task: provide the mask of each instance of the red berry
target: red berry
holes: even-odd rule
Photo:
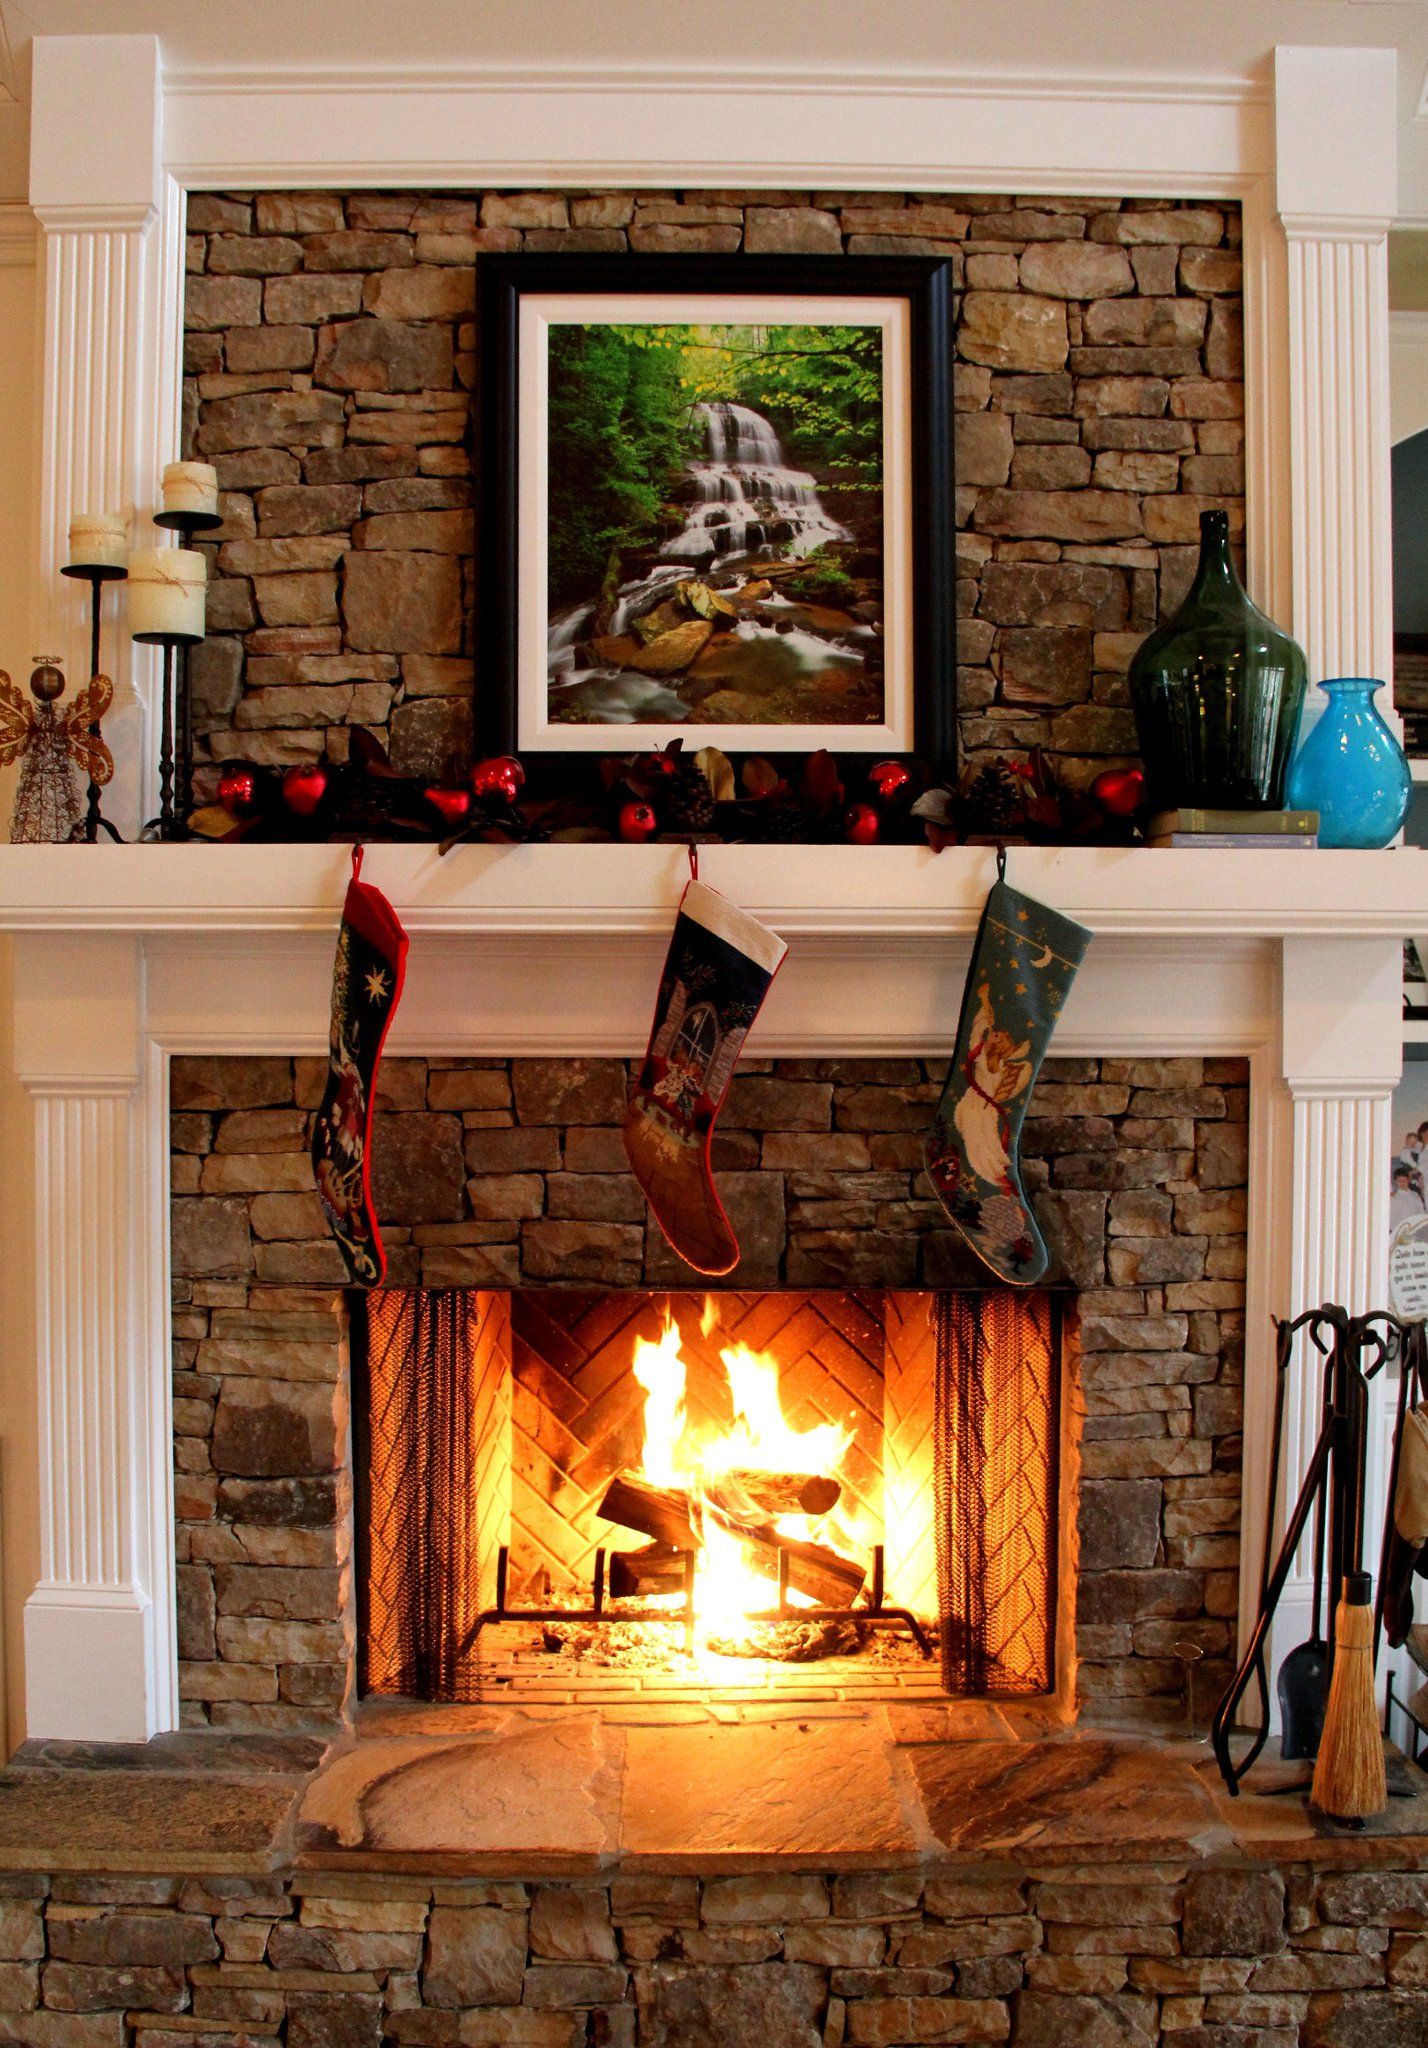
[[[1127,820],[1141,807],[1145,796],[1145,778],[1142,769],[1132,768],[1105,771],[1096,777],[1090,786],[1090,795],[1111,816]]]
[[[255,815],[258,808],[258,776],[253,768],[245,764],[235,763],[225,766],[219,777],[217,788],[218,802],[228,815],[236,821],[244,821]]]
[[[293,766],[286,771],[282,785],[284,801],[291,812],[298,817],[311,817],[318,811],[326,795],[329,781],[327,770],[318,762]]]
[[[888,760],[875,764],[868,772],[868,783],[885,803],[903,791],[911,781],[911,772],[904,762],[896,760]]]
[[[500,798],[509,804],[514,802],[526,779],[523,767],[515,757],[509,756],[492,757],[477,764],[471,774],[471,785],[476,797],[485,800]]]
[[[843,820],[844,838],[849,843],[859,845],[870,845],[878,842],[881,831],[881,820],[878,812],[871,804],[855,803],[846,812]]]
[[[675,777],[679,772],[679,764],[677,758],[673,755],[661,752],[652,752],[638,758],[637,770],[646,775],[657,775],[665,777]]]
[[[464,822],[472,808],[473,798],[470,791],[437,786],[429,786],[423,789],[424,797],[437,813],[445,826],[453,831]]]
[[[630,843],[643,843],[652,838],[658,828],[658,821],[654,809],[643,801],[629,801],[621,807],[618,818],[618,829],[621,840]]]

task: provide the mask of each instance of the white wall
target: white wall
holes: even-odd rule
[[[1393,311],[1390,315],[1390,408],[1391,440],[1395,445],[1428,427],[1428,311]]]
[[[35,1264],[29,1242],[32,1175],[29,1104],[13,1075],[10,1053],[10,944],[0,940],[0,1155],[6,1166],[0,1177],[0,1422],[0,1487],[3,1491],[3,1568],[0,1572],[0,1649],[21,1642],[23,1605],[38,1571],[31,1275]],[[29,564],[33,557],[37,310],[33,245],[24,231],[29,209],[0,208],[0,665],[23,689],[34,649],[29,646]],[[23,1733],[23,1671],[18,1654],[4,1657],[4,1726],[0,1726],[0,1755]],[[0,839],[7,839],[16,771],[0,769]]]

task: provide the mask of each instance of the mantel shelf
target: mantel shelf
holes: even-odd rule
[[[1270,938],[1312,935],[1405,936],[1428,922],[1428,850],[1398,848],[1379,852],[1056,848],[1011,848],[1008,879],[1102,934]],[[236,846],[0,846],[0,931],[297,932],[331,928],[340,906],[350,856],[345,846],[268,844]],[[468,845],[441,859],[434,845],[386,844],[369,848],[365,876],[385,890],[411,933],[583,935],[654,933],[665,929],[689,871],[683,846]],[[995,870],[991,849],[854,848],[810,846],[713,846],[702,851],[701,876],[787,935],[871,942],[973,930]]]

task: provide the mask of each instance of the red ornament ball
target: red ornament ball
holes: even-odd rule
[[[437,786],[427,786],[423,791],[424,798],[433,807],[447,830],[455,830],[465,821],[471,810],[473,802],[472,794],[468,790]]]
[[[318,811],[327,793],[329,782],[328,771],[320,762],[294,765],[284,773],[282,788],[283,798],[288,809],[298,817],[311,817]]]
[[[226,813],[234,820],[241,822],[252,818],[259,810],[259,780],[256,771],[246,764],[230,764],[221,771],[217,787],[217,800]]]
[[[878,811],[869,803],[854,803],[845,813],[843,824],[844,838],[848,843],[858,845],[871,845],[878,842],[881,832],[881,821]]]
[[[519,761],[513,756],[492,757],[477,764],[471,774],[471,786],[477,798],[485,800],[499,798],[512,805],[526,780],[525,772]]]
[[[1118,819],[1130,819],[1141,806],[1145,797],[1145,775],[1139,767],[1117,770],[1107,770],[1097,776],[1090,786],[1090,794],[1106,813]]]
[[[905,791],[911,779],[911,772],[905,763],[897,760],[888,760],[875,764],[868,772],[868,782],[882,801],[887,802]]]
[[[618,828],[620,839],[627,843],[644,843],[651,839],[659,827],[654,809],[647,803],[640,801],[630,801],[622,805],[618,817]]]

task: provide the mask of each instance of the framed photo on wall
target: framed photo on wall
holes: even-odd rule
[[[951,766],[956,750],[951,266],[946,260],[530,256],[481,258],[477,733],[486,751],[567,758],[665,747],[677,737],[689,751],[912,753]]]

